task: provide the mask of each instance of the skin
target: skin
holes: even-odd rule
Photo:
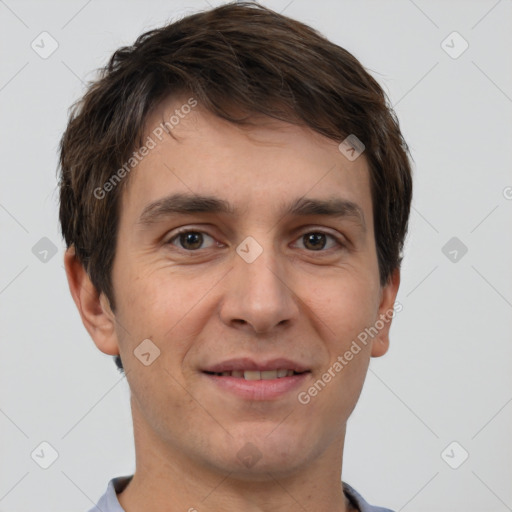
[[[380,285],[374,234],[368,165],[364,154],[352,162],[339,152],[337,143],[305,128],[267,119],[247,130],[213,116],[198,105],[138,164],[124,193],[112,280],[117,303],[114,315],[104,295],[97,292],[70,247],[64,258],[70,289],[84,324],[99,350],[109,355],[121,354],[130,388],[136,452],[136,471],[132,481],[117,497],[126,512],[144,511],[149,503],[154,512],[173,510],[275,512],[297,511],[342,512],[350,510],[340,485],[346,422],[358,401],[371,357],[380,357],[388,351],[390,322],[307,404],[298,403],[297,392],[308,389],[350,346],[354,339],[393,307],[401,274],[396,269],[385,287]],[[304,386],[276,399],[263,401],[246,400],[216,388],[199,369],[239,355],[257,358],[289,357],[306,365],[311,371]],[[225,200],[238,210],[238,215],[195,213],[165,218],[145,229],[136,222],[146,204],[175,192],[211,195]],[[282,205],[303,196],[318,199],[340,197],[358,203],[364,214],[366,231],[350,218],[335,218],[319,215],[296,217],[282,214]],[[144,366],[132,352],[147,337],[162,351],[150,366]],[[234,250],[249,235],[264,249],[261,255],[249,265]],[[169,117],[186,99],[166,99],[147,121],[150,128]],[[199,249],[174,237],[178,226],[208,234]],[[250,441],[262,457],[249,469],[241,463],[236,454]],[[322,237],[316,249],[302,235],[320,232],[340,238]]]

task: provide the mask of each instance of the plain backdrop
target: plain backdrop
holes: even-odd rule
[[[343,478],[372,503],[401,511],[495,512],[512,510],[512,333],[512,151],[512,0],[451,1],[342,1],[268,0],[263,4],[309,24],[354,54],[387,91],[414,159],[414,200],[398,298],[404,309],[393,321],[390,352],[381,358],[372,360],[362,395],[347,428]],[[44,1],[0,0],[0,131],[1,150],[0,226],[2,234],[0,276],[0,511],[87,511],[104,491],[109,478],[134,472],[134,452],[128,388],[110,357],[98,352],[83,326],[70,295],[63,267],[64,246],[58,226],[57,155],[59,139],[66,125],[68,107],[84,93],[85,83],[119,46],[131,44],[139,34],[188,13],[220,5],[221,1]],[[39,466],[37,453],[51,458],[54,449],[58,457],[47,470]],[[32,48],[44,36],[46,52],[59,45],[46,59]]]

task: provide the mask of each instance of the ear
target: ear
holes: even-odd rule
[[[83,324],[99,350],[106,354],[113,355],[119,354],[118,343],[115,327],[115,316],[110,307],[109,302],[103,293],[99,294],[81,263],[76,258],[74,246],[70,246],[64,256],[64,263],[70,291],[74,301],[79,311]]]
[[[389,333],[394,312],[394,306],[400,283],[400,269],[395,269],[392,273],[386,285],[381,288],[381,299],[378,314],[378,318],[376,321],[377,327],[381,327],[381,324],[384,324],[377,334],[373,339],[371,357],[379,357],[385,354],[389,348]]]

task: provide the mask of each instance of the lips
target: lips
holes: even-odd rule
[[[299,362],[284,358],[276,358],[269,360],[259,361],[249,358],[238,358],[228,360],[208,366],[202,370],[205,373],[242,378],[243,377],[248,380],[254,380],[276,378],[281,378],[310,371],[309,369]]]
[[[285,370],[290,372],[294,375],[278,378],[257,378],[256,380],[246,379],[254,373],[260,375],[259,371],[249,370],[243,373],[245,378],[230,376],[220,376],[214,373],[205,371],[201,372],[202,376],[212,389],[220,391],[224,395],[233,395],[244,400],[255,401],[268,401],[281,400],[287,398],[292,400],[295,392],[306,383],[312,374],[310,371],[294,374],[292,370]],[[275,372],[279,370],[266,370],[260,373]]]
[[[252,370],[239,370],[219,372],[204,372],[213,375],[225,377],[243,378],[246,380],[268,380],[286,377],[290,377],[294,375],[298,375],[306,372],[296,372],[290,369],[279,369],[277,370],[268,370],[264,371]]]
[[[201,372],[216,389],[236,396],[244,400],[271,401],[281,399],[288,396],[305,382],[311,374],[311,370],[301,363],[287,358],[278,357],[273,359],[259,360],[248,357],[232,359],[206,366]]]

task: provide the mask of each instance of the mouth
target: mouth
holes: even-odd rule
[[[284,397],[304,384],[312,373],[309,369],[298,363],[284,358],[280,358],[265,362],[257,362],[249,358],[239,358],[220,363],[201,370],[212,389],[247,400],[271,401]]]
[[[265,370],[261,371],[255,370],[238,370],[218,372],[205,371],[203,372],[209,375],[214,375],[220,377],[230,377],[248,380],[249,381],[283,379],[281,378],[291,377],[295,375],[301,375],[305,373],[309,373],[309,370],[298,372],[291,369],[281,368],[283,369],[271,370]]]

